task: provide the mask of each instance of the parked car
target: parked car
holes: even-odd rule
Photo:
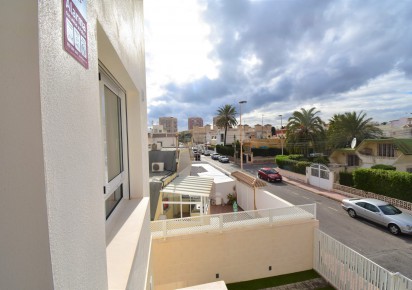
[[[226,156],[220,156],[218,160],[220,161],[218,162],[225,163],[229,163],[229,158]]]
[[[361,199],[357,198],[342,199],[342,208],[345,209],[351,218],[361,217],[386,227],[387,227],[391,234],[397,235],[401,233],[412,234],[412,215],[403,212],[394,206],[386,202],[380,200],[369,198]]]
[[[212,155],[211,153],[211,158],[214,160],[218,160],[220,156],[221,155],[217,153],[213,153]]]
[[[212,153],[208,150],[205,150],[203,154],[206,156],[210,156],[211,154]]]
[[[258,177],[261,179],[267,180],[269,182],[276,182],[274,181],[280,182],[282,181],[282,177],[279,172],[274,169],[275,168],[260,168],[258,171]]]

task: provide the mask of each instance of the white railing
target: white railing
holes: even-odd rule
[[[215,231],[221,231],[248,226],[269,224],[295,220],[312,219],[316,219],[316,204],[311,204],[307,205],[292,206],[283,208],[248,211],[243,211],[231,213],[212,215],[208,215],[184,218],[177,219],[161,220],[151,222],[151,230],[153,238],[163,238],[167,237]]]
[[[393,273],[387,270],[329,236],[315,228],[314,257],[314,269],[321,275],[331,284],[338,289],[352,290],[363,289],[398,290],[412,290],[412,280],[398,273]]]

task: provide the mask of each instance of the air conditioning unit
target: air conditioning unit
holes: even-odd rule
[[[152,172],[160,172],[164,171],[164,162],[153,162],[152,165]]]

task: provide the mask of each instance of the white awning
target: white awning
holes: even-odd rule
[[[174,180],[159,192],[163,193],[182,195],[198,196],[209,197],[210,195],[213,183],[213,178],[206,177],[190,176],[185,177],[179,177]]]

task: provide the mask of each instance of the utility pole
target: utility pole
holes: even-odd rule
[[[240,156],[241,166],[241,170],[243,170],[243,147],[242,149],[243,144],[242,133],[243,128],[242,127],[241,110],[241,105],[245,103],[247,103],[247,101],[241,101],[239,102],[240,112]]]
[[[282,115],[279,115],[279,116],[281,119],[281,128],[280,128],[282,133],[281,133],[280,137],[281,141],[281,153],[283,156],[283,132],[282,119]]]

